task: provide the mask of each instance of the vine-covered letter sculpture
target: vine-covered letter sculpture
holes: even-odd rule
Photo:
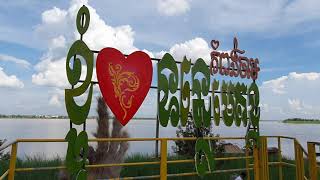
[[[93,89],[91,81],[92,77],[93,69],[93,54],[87,46],[82,40],[82,36],[87,30],[89,26],[90,18],[89,10],[86,6],[82,6],[78,12],[76,21],[77,29],[80,34],[81,38],[73,43],[68,53],[66,63],[66,69],[68,80],[72,88],[70,89],[65,89],[65,103],[66,107],[71,123],[70,130],[65,138],[68,143],[68,146],[66,158],[66,166],[69,173],[70,179],[85,180],[87,179],[87,172],[85,169],[85,164],[87,160],[88,152],[88,138],[87,134],[85,130],[77,134],[77,130],[74,128],[72,128],[72,124],[80,125],[84,124],[87,118],[90,108],[92,97]],[[87,69],[86,72],[86,77],[83,83],[79,87],[73,88],[79,82],[82,70],[82,64],[80,58],[81,58],[85,61]],[[78,96],[82,95],[89,89],[86,101],[83,105],[79,105],[76,103],[74,98]]]

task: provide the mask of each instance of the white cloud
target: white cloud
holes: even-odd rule
[[[36,84],[37,85],[54,87],[61,88],[68,88],[72,86],[68,83],[66,71],[66,60],[65,58],[61,58],[61,59],[53,61],[49,59],[44,60],[35,66],[36,71],[38,71],[38,73],[32,75],[32,83]],[[84,64],[82,67],[82,72],[80,78],[80,79],[84,80],[86,75],[86,67]],[[94,67],[92,78],[93,81],[96,81],[96,71]]]
[[[51,97],[49,99],[49,105],[55,107],[61,107],[63,103],[64,99],[64,91],[63,89],[55,88],[54,89],[49,91],[48,94],[50,94]]]
[[[88,45],[90,49],[100,50],[101,48],[108,47],[114,47],[125,53],[130,53],[138,49],[133,45],[134,41],[134,33],[132,29],[129,25],[114,27],[107,25],[99,16],[94,8],[87,4],[87,1],[82,1],[78,0],[76,1],[72,1],[69,8],[65,10],[55,7],[42,13],[42,20],[41,24],[37,25],[34,33],[38,36],[43,38],[43,41],[46,43],[47,49],[40,61],[35,67],[36,72],[32,76],[32,83],[43,86],[50,86],[54,88],[58,88],[61,90],[70,86],[67,80],[66,70],[65,69],[66,57],[68,49],[75,40],[79,39],[79,34],[77,31],[75,22],[77,13],[80,7],[84,4],[89,8],[90,14],[90,24],[88,29],[83,38],[84,42]],[[57,105],[61,104],[61,94],[55,92],[49,94],[51,97],[49,101],[49,105]],[[82,77],[84,77],[86,73],[86,67],[83,65],[82,72]],[[96,79],[95,71],[92,79]],[[153,56],[151,52],[147,51],[147,53]]]
[[[265,103],[264,104],[260,104],[260,107],[262,111],[267,113],[268,111],[269,113],[269,105]]]
[[[320,76],[320,73],[313,72],[307,73],[299,73],[293,72],[289,74],[289,77],[292,77],[293,79],[300,80],[310,80],[308,81],[318,80]]]
[[[287,76],[283,76],[281,77],[280,77],[276,79],[271,80],[263,82],[262,87],[270,90],[274,93],[277,94],[282,94],[286,93],[285,88],[285,83],[288,78]]]
[[[276,94],[284,94],[289,90],[288,83],[289,82],[294,81],[298,81],[302,82],[306,80],[307,81],[314,81],[319,79],[320,75],[320,73],[312,72],[307,73],[303,73],[291,72],[288,76],[284,76],[274,79],[266,81],[263,82],[262,87],[271,91]]]
[[[16,57],[4,54],[0,54],[0,61],[12,62],[25,68],[29,68],[31,64],[26,60],[25,59],[21,59]]]
[[[116,16],[122,20],[126,19],[128,23],[133,19],[137,21],[143,21],[152,22],[152,26],[155,24],[167,24],[174,28],[166,28],[166,32],[170,34],[181,28],[185,29],[196,24],[197,29],[213,32],[216,34],[235,34],[244,32],[249,33],[255,32],[260,33],[264,33],[264,36],[272,36],[279,35],[287,36],[293,33],[301,33],[318,30],[320,27],[318,22],[320,18],[320,1],[316,0],[275,0],[259,1],[253,0],[231,1],[216,1],[208,3],[208,1],[198,1],[184,0],[156,0],[158,1],[145,3],[142,8],[136,3],[139,7],[135,7],[128,11],[130,15],[125,19],[120,7],[112,14],[119,13]],[[76,15],[76,9],[81,6],[76,6],[72,15],[69,10],[56,7],[44,12],[41,17],[42,23],[41,27],[35,26],[36,33],[31,33],[29,28],[18,28],[8,25],[4,25],[0,27],[0,40],[11,42],[22,44],[29,47],[38,48],[42,50],[46,47],[48,38],[56,37],[62,32],[74,33],[69,29],[75,25],[74,18],[69,18]],[[190,16],[172,19],[173,23],[170,25],[167,18],[155,19],[157,12],[166,15],[179,15],[189,11]],[[152,43],[163,45],[165,41],[172,43],[172,39],[176,37],[169,37],[161,36],[161,41],[153,41]],[[98,6],[109,6],[110,2],[106,1],[92,3]],[[148,33],[139,34],[139,37],[152,37],[147,34],[164,34],[157,32],[150,32]],[[70,5],[79,4],[87,4],[87,1],[81,1],[72,1]],[[32,3],[27,3],[26,8],[38,9],[32,6]],[[181,40],[190,30],[185,33],[178,34]],[[33,21],[29,26],[34,26]],[[190,11],[192,5],[194,11]],[[136,14],[137,9],[140,11]],[[162,28],[158,28],[160,32]],[[139,22],[138,25],[143,25]],[[44,23],[46,27],[43,27]]]
[[[94,9],[89,6],[91,19],[90,22],[89,28],[85,35],[84,36],[84,40],[88,46],[92,49],[100,50],[101,49],[105,47],[113,47],[118,49],[124,53],[130,53],[139,49],[133,45],[134,43],[134,32],[131,27],[132,26],[126,25],[115,27],[110,26],[105,23],[99,16]],[[76,36],[77,39],[78,37],[77,32],[75,32]]]
[[[64,36],[61,35],[57,37],[52,39],[49,45],[49,47],[53,49],[60,48],[66,48],[66,40]]]
[[[76,14],[78,10],[83,4],[77,1],[72,4],[68,10],[63,10],[56,8],[56,7],[43,13],[43,19],[42,23],[38,25],[35,32],[46,39],[47,45],[47,49],[40,61],[35,67],[36,73],[32,75],[32,83],[43,86],[51,86],[53,90],[49,94],[49,106],[61,107],[64,97],[64,89],[70,86],[67,80],[65,68],[67,50],[75,40],[79,38],[75,25]],[[84,36],[84,40],[91,49],[99,50],[104,47],[114,47],[127,54],[139,49],[134,46],[134,33],[131,27],[127,25],[115,27],[109,26],[101,19],[93,8],[87,5],[90,10],[91,19],[89,28]],[[48,20],[47,14],[51,14],[51,16],[58,16],[63,14],[64,19]],[[85,66],[83,66],[82,79],[84,79],[86,72]],[[55,23],[55,33],[52,34],[52,23]],[[143,50],[152,57],[153,57],[153,53],[147,50]],[[94,68],[93,80],[96,80],[95,70]],[[71,27],[67,30],[65,28],[66,24]],[[72,25],[68,23],[72,21]],[[67,13],[60,13],[65,12]]]
[[[180,15],[186,13],[189,9],[190,11],[190,4],[189,0],[158,0],[157,3],[157,8],[159,13],[164,15],[169,16]]]
[[[56,7],[53,8],[42,13],[42,21],[48,24],[56,24],[60,23],[60,22],[65,20],[67,13],[65,10],[62,10]]]
[[[199,58],[202,58],[208,60],[210,59],[210,54],[211,50],[208,45],[208,44],[204,39],[200,38],[197,38],[190,40],[180,44],[176,44],[171,48],[170,49],[170,53],[178,60],[182,61],[183,57],[186,56],[194,61]]]
[[[320,11],[319,5],[320,7],[320,2],[317,0],[307,0],[309,1],[301,0],[295,0],[286,7],[284,13],[285,11],[285,16],[289,18],[291,22],[291,23],[295,23],[295,24],[304,22],[306,21],[315,20],[319,19],[320,14],[319,9]]]
[[[199,19],[201,23],[222,34],[238,32],[263,32],[261,33],[270,32],[269,36],[272,36],[282,34],[286,35],[294,33],[299,33],[314,29],[314,23],[307,27],[306,24],[318,21],[320,18],[320,1],[316,0],[295,0],[291,1],[283,0],[269,0],[265,1],[247,0],[241,1],[216,1],[207,7],[202,3],[198,2],[198,8],[203,8],[195,17]],[[203,18],[205,17],[212,17],[210,18]]]
[[[187,59],[191,59],[191,63],[195,63],[198,58],[201,58],[209,65],[211,61],[210,52],[211,54],[212,50],[208,43],[202,38],[198,37],[195,38],[181,43],[174,44],[168,51],[163,51],[157,52],[155,53],[155,57],[160,58],[162,58],[163,55],[168,52],[169,53],[173,56],[176,61],[182,61],[185,55]],[[223,64],[227,66],[227,59],[223,59]],[[230,53],[230,50],[226,51],[218,51],[221,52]]]
[[[191,40],[183,42],[183,43],[176,44],[171,47],[168,52],[174,57],[176,61],[182,61],[184,56],[188,57],[187,58],[192,60],[192,62],[194,62],[199,58],[203,58],[208,64],[210,60],[210,56],[211,48],[210,50],[208,43],[203,39],[198,37]],[[155,54],[156,57],[161,58],[166,52],[167,51],[162,51]]]
[[[319,117],[320,113],[319,114],[320,106],[318,105],[312,105],[308,104],[301,100],[297,98],[295,99],[288,99],[289,109],[290,107],[289,111],[292,115],[296,115],[299,117],[304,117],[304,115],[309,116],[309,118],[315,118]]]
[[[2,67],[0,67],[0,87],[17,88],[23,88],[24,86],[23,82],[20,80],[14,75],[8,75],[4,72]]]
[[[293,109],[294,110],[301,110],[302,109],[301,102],[299,99],[288,99],[288,101],[289,107]]]
[[[59,97],[57,94],[55,94],[50,98],[49,103],[49,105],[57,107],[60,107],[62,103],[60,102]]]
[[[75,26],[76,15],[79,8],[87,1],[73,1],[73,3],[68,10],[62,10],[55,7],[52,9],[45,11],[42,15],[42,23],[38,25],[35,32],[42,36],[47,38],[48,43],[48,47],[47,51],[41,59],[41,61],[37,64],[35,69],[37,73],[32,75],[32,82],[39,85],[50,85],[62,87],[67,83],[66,80],[65,66],[67,50],[76,39],[80,39]],[[99,16],[93,8],[87,5],[90,11],[90,23],[88,31],[84,34],[84,40],[91,49],[99,50],[104,47],[114,47],[125,53],[130,53],[138,49],[133,45],[134,39],[134,33],[129,25],[116,27],[108,26]],[[50,34],[53,30],[51,24],[55,22],[55,26],[59,28],[54,35]],[[57,16],[55,20],[50,20],[50,16]],[[66,24],[70,25],[68,29],[63,28]],[[68,23],[72,21],[72,25]]]
[[[46,59],[42,61],[35,66],[35,70],[39,72],[38,73],[32,75],[32,83],[36,84],[37,85],[48,86],[64,88],[67,87],[67,82],[68,84],[67,77],[65,67],[66,60],[62,57],[61,59],[53,61],[50,59]]]
[[[295,117],[308,118],[320,118],[320,108],[319,103],[316,99],[318,95],[320,87],[320,73],[316,72],[302,73],[292,72],[287,75],[278,78],[263,82],[260,88],[260,100],[261,104],[267,104],[268,107],[262,108],[262,119],[282,119]]]

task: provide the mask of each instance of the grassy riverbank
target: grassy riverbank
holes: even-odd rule
[[[290,118],[292,119],[288,119],[281,121],[284,123],[300,124],[320,124],[320,120],[316,119],[308,119],[294,118]]]
[[[143,166],[136,166],[124,167],[121,172],[121,176],[124,177],[140,176],[159,175],[159,165],[145,165]],[[47,180],[58,179],[59,170],[47,170],[45,171],[23,172],[16,172],[16,176],[15,179],[20,180]],[[51,160],[46,160],[40,157],[35,157],[31,158],[27,158],[23,160],[18,159],[17,163],[17,167],[41,167],[60,166],[64,163],[60,158],[56,158]],[[244,159],[240,160],[232,160],[216,161],[216,170],[233,169],[238,169],[245,168],[246,161]],[[175,174],[180,173],[195,172],[194,163],[180,163],[178,164],[168,164],[168,174]],[[156,161],[160,160],[148,155],[144,155],[134,154],[136,155],[129,156],[126,160],[126,162],[133,162]],[[230,180],[231,176],[238,172],[230,173],[223,173],[207,175],[202,179],[212,179],[213,177],[220,180]],[[295,167],[289,167],[283,166],[283,175],[284,179],[295,179]],[[278,166],[270,166],[270,179],[278,179]],[[7,160],[1,160],[0,165],[1,169],[0,170],[1,174],[3,174],[5,169],[8,169],[9,163]],[[174,160],[189,159],[189,158],[178,156],[169,156],[167,160]],[[274,155],[269,156],[269,161],[272,162],[277,161],[278,157]],[[187,176],[182,179],[185,180],[200,179],[196,176]],[[283,158],[283,162],[294,163],[294,161]],[[306,174],[308,174],[308,170],[307,163],[305,163]],[[177,180],[183,177],[176,177],[174,178],[168,178]],[[253,177],[253,172],[251,171],[249,176]],[[226,155],[223,157],[227,157]]]
[[[39,167],[51,167],[60,166],[64,163],[63,162],[59,157],[48,160],[40,156],[36,157],[28,157],[23,160],[22,160],[18,158],[16,163],[16,167],[18,168]],[[58,171],[56,170],[45,170],[47,171],[42,171],[22,172],[16,172],[15,179],[18,180],[49,180],[58,179]],[[7,170],[9,166],[9,162],[8,158],[4,158],[0,160],[0,171],[1,175]]]

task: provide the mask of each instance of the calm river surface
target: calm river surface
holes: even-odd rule
[[[6,139],[10,141],[20,138],[64,138],[69,129],[69,120],[65,119],[0,119],[0,139]],[[307,141],[320,141],[320,124],[286,124],[275,121],[260,121],[260,129],[261,135],[270,135],[274,136],[278,135],[294,137],[298,139],[301,144],[306,148],[307,144]],[[39,155],[47,158],[51,158],[58,155],[62,157],[66,154],[67,144],[65,143],[20,143],[18,149],[18,155],[21,157]],[[125,128],[129,133],[131,137],[155,137],[156,121],[154,120],[139,120],[133,119],[127,124]],[[222,122],[220,127],[213,126],[213,131],[221,136],[244,136],[246,132],[246,127],[225,127]],[[129,153],[145,153],[154,154],[154,142],[131,142],[130,144]],[[293,140],[283,140],[282,142],[283,154],[290,157],[294,157]],[[172,127],[160,127],[160,137],[175,137],[176,128]],[[97,125],[94,119],[87,120],[87,131],[90,138],[95,130]],[[268,147],[276,147],[278,141],[270,139],[268,142]],[[242,141],[230,141],[243,147],[245,141],[241,140]],[[172,152],[171,147],[174,143],[170,141],[168,150]]]

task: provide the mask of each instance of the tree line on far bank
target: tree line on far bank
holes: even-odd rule
[[[284,120],[281,122],[286,123],[320,123],[320,120],[318,119],[312,119],[296,118],[289,118]]]

